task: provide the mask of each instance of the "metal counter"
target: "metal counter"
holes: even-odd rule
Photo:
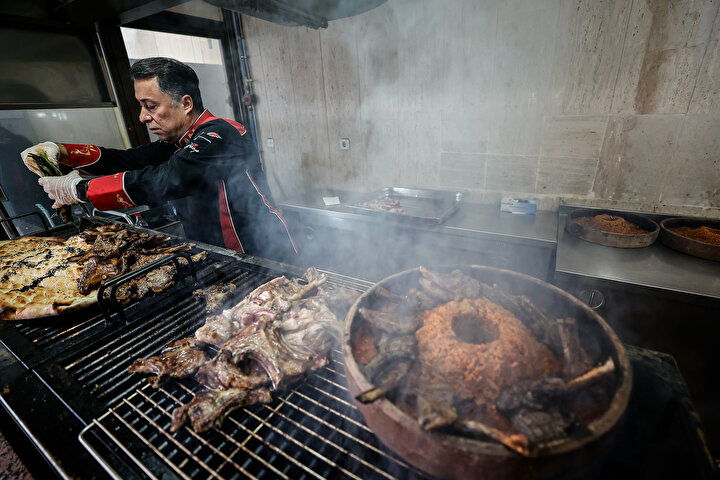
[[[557,215],[553,212],[539,211],[533,215],[524,215],[501,212],[498,206],[462,203],[456,212],[440,225],[420,225],[404,224],[400,218],[394,224],[441,234],[501,240],[509,240],[554,248],[557,234]],[[384,221],[387,216],[381,219],[368,215],[359,215],[351,208],[341,205],[325,206],[322,197],[337,196],[342,200],[343,196],[352,194],[339,192],[323,193],[316,192],[288,199],[280,204],[282,211],[291,211],[301,214],[312,215],[326,219],[328,224],[346,221],[359,222],[373,222]]]
[[[687,255],[664,246],[659,240],[648,247],[640,248],[614,248],[591,243],[578,238],[567,232],[565,226],[568,214],[576,207],[563,206],[559,212],[556,259],[556,272],[620,282],[628,284],[720,299],[720,263]],[[666,216],[642,214],[658,222]]]
[[[439,265],[464,264],[481,264],[520,272],[548,281],[554,271],[555,242],[557,229],[557,215],[552,212],[539,212],[534,215],[522,215],[503,212],[496,206],[460,203],[452,214],[439,223],[418,223],[400,214],[385,212],[361,212],[343,205],[324,206],[323,199],[328,193],[314,193],[287,201],[280,205],[298,244],[303,265],[316,267],[372,281],[377,281],[395,273],[422,265],[429,268]],[[352,196],[337,195],[343,203],[350,205]]]

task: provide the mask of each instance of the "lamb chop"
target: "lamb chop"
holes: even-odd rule
[[[197,330],[195,336],[199,342],[219,347],[226,342],[242,328],[262,318],[275,319],[277,315],[286,311],[291,307],[293,301],[301,298],[323,284],[326,280],[326,276],[320,274],[313,268],[307,270],[303,278],[289,280],[283,276],[274,279],[260,286],[254,290],[235,306],[207,319],[205,324]]]
[[[227,414],[240,407],[261,403],[269,403],[272,399],[269,391],[263,387],[248,391],[236,389],[220,390],[205,390],[197,393],[191,402],[175,409],[172,414],[172,423],[169,431],[175,432],[180,429],[184,423],[186,418],[190,419],[193,429],[197,432],[202,432],[222,423]]]
[[[156,375],[148,378],[149,384],[156,388],[168,378],[183,378],[192,375],[200,366],[208,361],[208,357],[206,353],[198,348],[193,337],[178,340],[164,347],[158,356],[154,356],[144,359],[138,359],[127,369],[131,372],[144,373],[151,373]]]
[[[247,373],[242,370],[238,365],[234,364],[226,352],[220,352],[215,358],[203,364],[198,368],[193,377],[197,382],[210,389],[236,389],[248,391],[269,384],[270,380],[265,370],[258,364],[252,363],[247,366]]]
[[[328,335],[322,325],[313,318],[313,310],[301,306],[294,310],[287,322],[289,329],[285,329],[285,321],[272,321],[266,317],[244,327],[232,338],[221,347],[221,352],[226,353],[235,364],[251,359],[258,363],[266,372],[274,390],[278,389],[285,378],[304,374],[309,369],[316,369],[326,365],[330,343]]]

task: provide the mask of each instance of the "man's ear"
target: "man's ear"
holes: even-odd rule
[[[191,96],[187,94],[182,97],[180,102],[183,108],[186,112],[191,112],[194,108],[194,104]]]

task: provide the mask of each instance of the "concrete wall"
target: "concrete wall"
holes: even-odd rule
[[[452,0],[388,0],[385,5],[364,14],[331,22],[327,29],[281,26],[250,17],[242,17],[262,150],[277,199],[314,189],[335,188],[366,192],[390,185],[468,189],[470,202],[496,203],[507,194],[539,197],[543,208],[552,209],[561,201],[720,217],[720,20],[717,0]],[[350,138],[350,150],[340,150],[340,138]]]

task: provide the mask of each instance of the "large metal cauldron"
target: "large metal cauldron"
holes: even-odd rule
[[[416,420],[385,397],[369,404],[356,402],[368,425],[385,444],[408,462],[426,473],[442,478],[465,478],[502,479],[511,478],[536,479],[554,475],[575,474],[590,465],[607,450],[628,404],[632,380],[629,360],[617,336],[602,318],[574,297],[550,284],[529,276],[506,270],[475,265],[434,269],[441,272],[449,272],[455,268],[485,283],[496,284],[509,294],[524,295],[534,303],[559,318],[571,316],[576,319],[583,348],[601,352],[604,357],[611,356],[616,366],[615,392],[606,411],[587,425],[591,434],[580,439],[566,438],[538,445],[537,454],[531,458],[522,456],[491,440],[486,441],[422,429]],[[417,268],[393,275],[383,280],[359,297],[347,315],[343,343],[344,362],[350,391],[353,397],[373,387],[361,370],[353,355],[353,348],[364,320],[357,310],[379,300],[375,291],[381,286],[397,294],[404,294],[419,283],[420,272]]]

